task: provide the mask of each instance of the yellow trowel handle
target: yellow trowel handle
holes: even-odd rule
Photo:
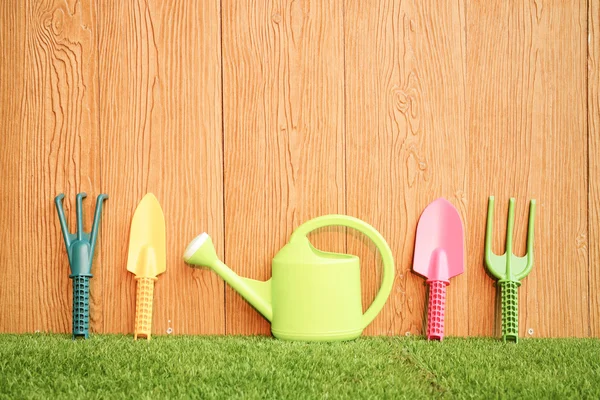
[[[137,282],[136,307],[135,326],[134,335],[134,339],[141,337],[146,337],[149,341],[151,337],[152,314],[153,304],[153,296],[154,282],[158,279],[155,277],[136,277]]]

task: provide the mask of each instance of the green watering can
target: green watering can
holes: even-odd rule
[[[219,260],[210,237],[204,233],[195,238],[188,246],[183,259],[190,264],[210,267],[238,292],[272,324],[272,334],[279,339],[305,341],[338,341],[356,339],[382,309],[392,289],[395,269],[392,252],[381,234],[370,225],[356,218],[342,215],[326,215],[306,222],[293,233],[288,244],[279,251],[272,261],[272,278],[265,282],[241,277]],[[362,308],[359,257],[352,255],[324,252],[313,247],[306,236],[312,231],[327,226],[346,226],[360,231],[374,242],[382,256],[383,268],[381,287],[372,304],[363,315]]]

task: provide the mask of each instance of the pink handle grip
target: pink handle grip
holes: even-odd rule
[[[446,287],[449,282],[437,280],[426,281],[429,285],[428,319],[427,326],[427,338],[430,340],[443,340],[444,334],[444,319],[445,315]]]

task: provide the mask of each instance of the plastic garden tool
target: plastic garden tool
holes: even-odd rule
[[[488,203],[488,208],[485,244],[485,262],[488,270],[498,281],[501,291],[502,337],[504,341],[511,339],[518,342],[518,288],[521,284],[521,280],[529,274],[532,268],[534,260],[534,228],[536,205],[535,199],[530,201],[527,241],[527,254],[523,257],[516,257],[512,252],[513,242],[514,212],[515,198],[510,198],[509,205],[506,239],[506,252],[500,256],[493,253],[492,249],[493,239],[494,197],[490,196]]]
[[[67,252],[71,270],[71,275],[69,276],[73,281],[73,315],[72,328],[73,340],[77,337],[83,337],[87,339],[89,335],[89,281],[92,276],[91,271],[93,256],[100,223],[102,207],[103,201],[109,197],[105,194],[100,194],[97,198],[95,213],[92,229],[90,233],[85,233],[83,230],[82,200],[87,196],[85,192],[77,194],[76,199],[77,229],[76,234],[69,233],[63,208],[62,201],[65,195],[61,193],[55,199],[55,203]]]
[[[152,318],[154,284],[158,275],[166,271],[166,244],[165,221],[161,207],[155,196],[150,193],[144,196],[135,211],[131,224],[127,270],[135,274],[137,282],[136,309],[134,339],[145,337],[150,341]]]
[[[381,234],[368,224],[358,219],[342,215],[327,215],[310,220],[303,224],[292,234],[289,242],[277,253],[272,262],[272,278],[265,282],[241,277],[220,261],[210,238],[206,233],[199,235],[188,245],[183,259],[190,264],[210,267],[246,299],[271,323],[272,332],[275,337],[286,340],[315,341],[339,341],[357,338],[382,309],[391,291],[394,278],[394,263],[391,250]],[[313,247],[306,236],[312,231],[327,226],[346,226],[360,231],[373,241],[381,254],[383,265],[381,286],[372,304],[363,315],[362,309],[359,258],[353,255],[324,252]]]
[[[427,339],[443,340],[446,296],[446,287],[449,283],[449,279],[464,272],[464,230],[459,214],[452,204],[443,198],[439,198],[428,205],[421,215],[417,228],[413,265],[413,271],[425,277],[429,286],[428,316],[427,327]]]

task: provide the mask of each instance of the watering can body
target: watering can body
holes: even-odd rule
[[[274,258],[272,264],[272,277],[271,282],[273,315],[271,328],[274,336],[281,339],[310,341],[317,340],[345,340],[357,338],[363,331],[360,271],[358,256],[323,252],[313,248],[308,239],[304,238],[287,244]]]
[[[340,215],[327,215],[309,221],[299,227],[290,238],[290,242],[279,251],[272,261],[272,278],[265,282],[240,277],[218,259],[209,236],[204,233],[189,243],[183,259],[190,264],[210,267],[221,276],[265,317],[272,323],[272,332],[275,337],[286,340],[311,341],[337,341],[357,338],[383,307],[391,291],[394,275],[394,265],[391,250],[381,235],[371,226],[356,218]],[[376,245],[382,255],[383,269],[381,288],[368,310],[363,314],[362,305],[359,258],[352,255],[325,252],[314,248],[306,236],[312,230],[331,225],[338,225],[352,227],[366,234]]]

